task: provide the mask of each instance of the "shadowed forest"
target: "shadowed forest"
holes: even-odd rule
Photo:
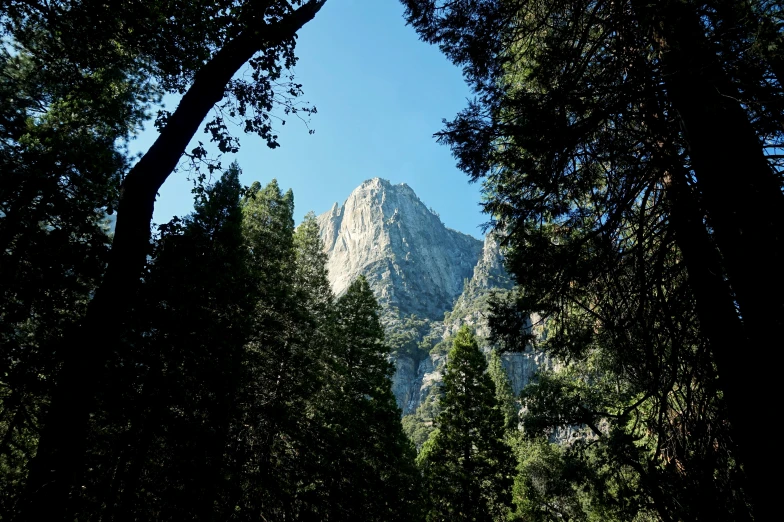
[[[774,0],[402,0],[407,24],[460,68],[475,97],[436,134],[470,182],[481,182],[488,229],[497,235],[514,288],[489,298],[490,353],[481,351],[476,334],[466,325],[448,342],[446,371],[421,438],[404,428],[391,386],[394,346],[382,323],[380,306],[363,276],[336,297],[330,287],[319,227],[312,212],[295,228],[293,194],[276,183],[240,185],[240,164],[221,165],[208,148],[230,155],[254,140],[277,149],[280,118],[309,118],[317,109],[300,101],[305,88],[294,76],[297,34],[330,0],[0,0],[0,521],[266,521],[774,521],[781,460],[777,444],[777,360],[784,324],[784,197],[782,190],[784,119],[784,6]],[[194,212],[152,228],[157,191],[176,169],[188,170],[194,182]],[[498,354],[539,350],[555,362],[515,397]],[[129,153],[129,142],[145,123],[158,129],[158,140],[138,158]],[[175,111],[160,109],[163,96],[180,97]]]

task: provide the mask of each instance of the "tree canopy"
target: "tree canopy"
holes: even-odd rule
[[[246,131],[258,134],[271,148],[278,145],[272,122],[276,105],[286,114],[309,109],[295,103],[302,90],[287,71],[296,61],[294,50],[296,32],[318,12],[325,0],[298,1],[155,2],[132,2],[117,6],[86,0],[39,3],[4,1],[0,21],[4,37],[4,88],[14,93],[5,102],[4,170],[24,177],[25,190],[3,197],[4,213],[8,239],[40,237],[42,221],[47,241],[58,236],[67,243],[95,246],[89,254],[104,257],[88,277],[93,282],[86,310],[60,339],[53,341],[62,364],[30,474],[28,507],[33,518],[60,516],[68,493],[82,467],[85,432],[97,391],[95,383],[106,377],[105,366],[117,363],[104,345],[118,333],[116,317],[123,317],[132,304],[149,249],[150,223],[156,192],[184,155],[197,166],[207,160],[203,145],[186,152],[186,146],[212,110],[216,114],[203,127],[222,152],[236,151],[238,144],[225,122],[226,115],[242,119]],[[155,121],[161,136],[131,169],[121,145],[139,126],[161,93],[177,93],[183,97],[173,113],[159,112]],[[95,226],[103,212],[119,214],[109,254]],[[251,73],[245,77],[233,77],[247,63]],[[34,217],[32,228],[19,226]],[[23,175],[32,168],[42,174]],[[78,343],[80,350],[64,349]],[[75,235],[68,227],[80,227]]]
[[[775,377],[737,352],[768,346],[781,326],[782,197],[780,172],[782,23],[780,6],[770,2],[689,2],[522,1],[452,2],[405,0],[407,18],[425,41],[436,44],[462,70],[478,97],[437,136],[452,148],[460,166],[473,180],[484,179],[485,207],[508,249],[508,263],[520,288],[516,298],[497,308],[495,329],[507,346],[522,349],[529,337],[528,314],[541,313],[552,335],[545,347],[568,359],[587,359],[595,348],[603,353],[600,376],[618,375],[641,392],[628,406],[649,395],[659,398],[661,416],[684,416],[668,398],[685,386],[714,404],[701,420],[717,427],[728,420],[734,434],[722,451],[739,455],[758,516],[773,512],[767,475],[776,467],[756,441],[752,426],[766,414],[757,397],[772,395]],[[701,451],[709,452],[711,443],[703,439]]]
[[[116,4],[92,0],[0,1],[0,479],[0,518],[12,520],[542,520],[755,520],[772,516],[779,459],[759,438],[759,425],[771,415],[765,399],[776,395],[774,366],[765,359],[784,325],[782,147],[784,112],[784,12],[777,1],[603,0],[404,0],[406,21],[462,69],[477,97],[438,134],[472,181],[483,181],[485,207],[516,286],[496,294],[467,286],[457,313],[492,306],[488,358],[467,326],[452,337],[430,319],[397,317],[393,334],[386,340],[378,303],[363,276],[339,296],[332,295],[317,218],[311,213],[295,228],[293,195],[277,182],[241,187],[238,163],[225,168],[206,152],[208,139],[222,155],[240,150],[230,120],[271,148],[280,146],[276,126],[314,113],[294,75],[297,32],[317,15],[327,0],[132,1]],[[402,421],[390,385],[395,356],[415,365],[446,360],[443,386],[434,385],[416,413]],[[178,166],[194,173],[194,212],[150,230],[157,190]],[[518,397],[513,394],[496,350],[545,350],[550,360]],[[158,140],[139,158],[130,157],[127,144],[146,122],[158,128]],[[180,99],[174,111],[157,110],[164,94]]]

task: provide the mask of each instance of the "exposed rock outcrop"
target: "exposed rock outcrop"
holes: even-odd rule
[[[356,188],[342,205],[334,204],[332,210],[317,217],[328,258],[329,279],[336,294],[341,294],[357,276],[365,274],[384,311],[384,321],[389,333],[399,333],[407,328],[407,348],[393,355],[396,370],[393,380],[393,391],[404,415],[413,413],[441,382],[451,337],[462,324],[469,324],[474,328],[485,350],[489,349],[486,339],[490,335],[487,323],[488,299],[492,292],[506,292],[514,285],[505,270],[499,244],[491,235],[484,242],[445,227],[437,215],[422,203],[411,188],[404,184],[396,185],[375,177]],[[514,393],[518,393],[530,380],[537,369],[545,363],[542,354],[529,352],[503,355],[503,359]],[[418,324],[415,342],[411,342],[413,323]],[[426,323],[407,320],[412,314],[424,319]]]
[[[442,320],[444,312],[450,310],[463,289],[464,279],[470,277],[482,251],[482,243],[473,237],[445,227],[438,216],[422,203],[411,188],[404,184],[394,185],[377,177],[365,182],[351,193],[341,207],[335,203],[330,211],[317,217],[327,254],[330,281],[336,294],[341,294],[360,273],[365,276],[382,306],[388,309],[397,309],[403,315],[415,314],[434,320]]]

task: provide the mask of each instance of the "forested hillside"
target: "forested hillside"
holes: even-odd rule
[[[782,151],[784,128],[784,10],[774,1],[614,0],[402,0],[407,25],[461,69],[475,96],[435,137],[450,148],[469,181],[480,182],[489,231],[484,242],[451,229],[406,186],[373,177],[321,217],[310,213],[295,227],[294,194],[276,181],[242,186],[241,171],[270,181],[262,165],[225,162],[253,140],[275,150],[285,118],[307,120],[317,109],[300,100],[305,88],[294,75],[298,36],[331,0],[129,0],[4,0],[0,10],[0,519],[12,521],[252,520],[257,521],[733,521],[777,519],[776,487],[781,458],[767,435],[777,394],[775,360],[784,318]],[[152,215],[161,186],[177,168],[189,172],[194,211],[153,227]],[[148,151],[131,155],[128,145],[146,124],[158,132]],[[368,133],[384,117],[367,116]]]

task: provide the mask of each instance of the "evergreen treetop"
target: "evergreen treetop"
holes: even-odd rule
[[[510,503],[510,489],[514,467],[510,449],[504,441],[505,429],[504,417],[496,399],[495,385],[487,372],[487,361],[479,349],[475,336],[465,325],[458,332],[448,357],[444,383],[444,394],[440,402],[441,412],[435,420],[436,430],[423,448],[418,460],[423,469],[429,505],[427,521],[481,521],[502,520]]]

